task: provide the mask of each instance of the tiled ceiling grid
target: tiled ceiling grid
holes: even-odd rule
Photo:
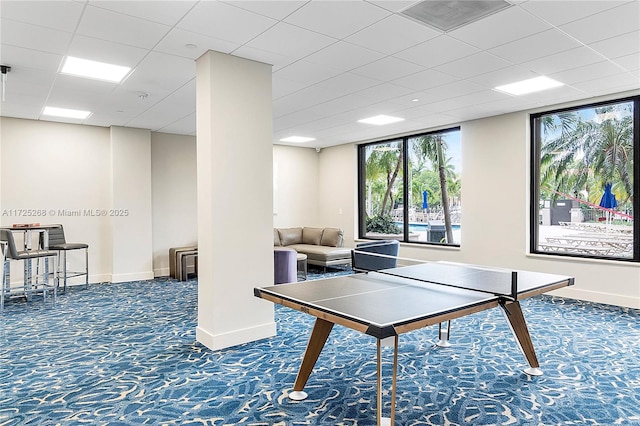
[[[443,126],[494,115],[640,88],[640,0],[527,0],[509,0],[510,7],[446,33],[404,17],[401,12],[417,2],[411,1],[58,1],[1,1],[0,6],[0,64],[12,66],[6,80],[6,100],[0,104],[1,116],[52,120],[42,115],[45,105],[93,111],[86,120],[59,119],[88,125],[141,127],[161,132],[194,135],[196,130],[195,95],[195,60],[209,49],[273,64],[274,143],[292,134],[317,138],[300,146],[324,147]],[[134,70],[124,82],[116,84],[59,74],[61,63],[66,55],[129,66]],[[511,96],[492,90],[495,86],[538,76],[545,75],[565,83],[562,87],[519,97]],[[405,118],[402,122],[379,127],[356,122],[379,113]]]

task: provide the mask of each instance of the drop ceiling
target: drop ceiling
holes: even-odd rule
[[[97,126],[127,126],[174,134],[196,135],[195,60],[209,49],[273,65],[273,143],[292,135],[316,138],[299,146],[322,147],[369,140],[455,124],[468,120],[640,89],[640,0],[527,0],[509,0],[506,8],[446,32],[410,19],[402,13],[419,2],[411,1],[80,1],[0,1],[0,64],[12,66],[5,85],[5,101],[0,103],[0,116],[51,121],[41,113],[46,105],[92,111],[86,120],[59,119],[66,122]],[[117,84],[63,75],[58,71],[66,55],[132,67],[132,72],[124,82]],[[565,86],[515,98],[496,91],[492,87],[542,75],[561,81]],[[380,114],[402,117],[404,121],[384,126],[357,123],[361,119]]]

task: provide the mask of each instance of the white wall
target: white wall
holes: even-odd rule
[[[1,117],[0,123],[0,226],[10,226],[14,223],[62,223],[68,240],[89,243],[89,282],[106,282],[148,278],[168,274],[168,251],[170,247],[193,244],[197,240],[195,158],[195,137],[152,133],[149,147],[149,130],[118,128],[108,128]],[[96,215],[99,210],[111,210],[115,208],[129,210],[129,216]],[[44,216],[20,216],[21,209],[34,209],[45,212]],[[20,281],[21,266],[16,263],[12,270],[12,281]],[[82,262],[83,258],[72,254],[69,262]],[[114,150],[117,157],[114,164],[112,156]],[[76,279],[71,284],[84,282]]]
[[[111,199],[110,178],[110,132],[107,128],[7,118],[3,117],[0,138],[2,149],[1,163],[2,183],[0,190],[2,209],[1,226],[10,226],[14,223],[60,223],[64,226],[67,240],[88,243],[90,252],[89,260],[90,282],[111,281],[111,259],[110,220],[108,216],[93,216],[87,213],[109,208]],[[27,216],[15,211],[21,209],[34,209],[44,211],[44,216]]]
[[[168,250],[172,247],[197,246],[197,195],[196,172],[196,140],[194,136],[184,136],[161,133],[151,133],[152,196],[153,228],[153,267],[155,276],[168,276],[169,272]]]
[[[110,171],[111,177],[111,201],[107,211],[110,222],[113,254],[112,275],[111,282],[126,282],[153,278],[151,188],[151,135],[149,130],[120,127],[112,127],[110,136],[111,154]]]
[[[319,190],[318,188],[320,222],[321,226],[327,226],[341,228],[344,232],[344,246],[349,247],[355,247],[354,238],[357,234],[357,148],[353,145],[343,145],[328,149],[323,149],[320,153],[319,160]]]
[[[319,186],[319,154],[314,149],[275,145],[273,149],[274,175],[274,205],[273,226],[279,228],[305,226],[310,227],[316,227],[325,226],[319,219],[319,204],[322,198],[318,196]]]

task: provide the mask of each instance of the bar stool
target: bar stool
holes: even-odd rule
[[[48,249],[56,251],[58,255],[57,271],[60,276],[61,273],[63,280],[63,291],[66,292],[67,288],[67,282],[68,278],[83,276],[85,277],[85,288],[88,288],[88,244],[84,243],[70,243],[66,242],[63,226],[61,225],[54,225],[48,228]],[[67,268],[67,253],[73,250],[84,250],[85,258],[84,267],[85,265],[84,271],[69,271]],[[44,247],[44,242],[41,235],[41,247]]]
[[[42,291],[45,303],[50,290],[54,296],[52,297],[54,305],[57,297],[58,277],[56,267],[51,275],[48,270],[48,260],[57,261],[57,252],[53,250],[40,249],[32,250],[17,250],[14,238],[12,232],[7,229],[0,229],[0,241],[5,242],[6,252],[4,256],[3,266],[2,289],[0,293],[0,306],[4,309],[4,302],[6,298],[11,297],[13,290],[10,283],[10,260],[20,260],[24,262],[24,273],[22,294],[30,301],[33,292]],[[44,259],[44,265],[42,274],[33,274],[32,261],[38,262]],[[53,284],[49,283],[52,278]],[[40,270],[39,265],[36,271]]]
[[[1,314],[4,308],[4,304],[5,294],[6,294],[8,298],[11,288],[7,284],[9,281],[7,276],[8,268],[6,268],[7,258],[7,247],[8,245],[6,241],[0,241],[0,259],[1,261],[0,265],[0,269],[2,273],[0,277],[0,312]]]

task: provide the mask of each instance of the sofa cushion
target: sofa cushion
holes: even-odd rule
[[[279,234],[278,229],[274,228],[274,246],[279,246],[283,245],[281,243]]]
[[[297,227],[295,228],[282,228],[278,229],[280,240],[282,246],[286,246],[294,244],[302,244],[302,227]]]
[[[304,227],[302,231],[302,243],[305,244],[320,245],[323,233],[323,228],[316,228]]]
[[[342,247],[343,243],[343,233],[342,229],[334,228],[324,228],[322,235],[321,242],[320,244],[324,246],[337,247]]]
[[[289,246],[297,251],[297,252],[306,254],[309,261],[318,261],[325,262],[344,259],[345,260],[351,260],[351,249],[347,248],[338,248],[320,245],[315,245],[298,244]]]

